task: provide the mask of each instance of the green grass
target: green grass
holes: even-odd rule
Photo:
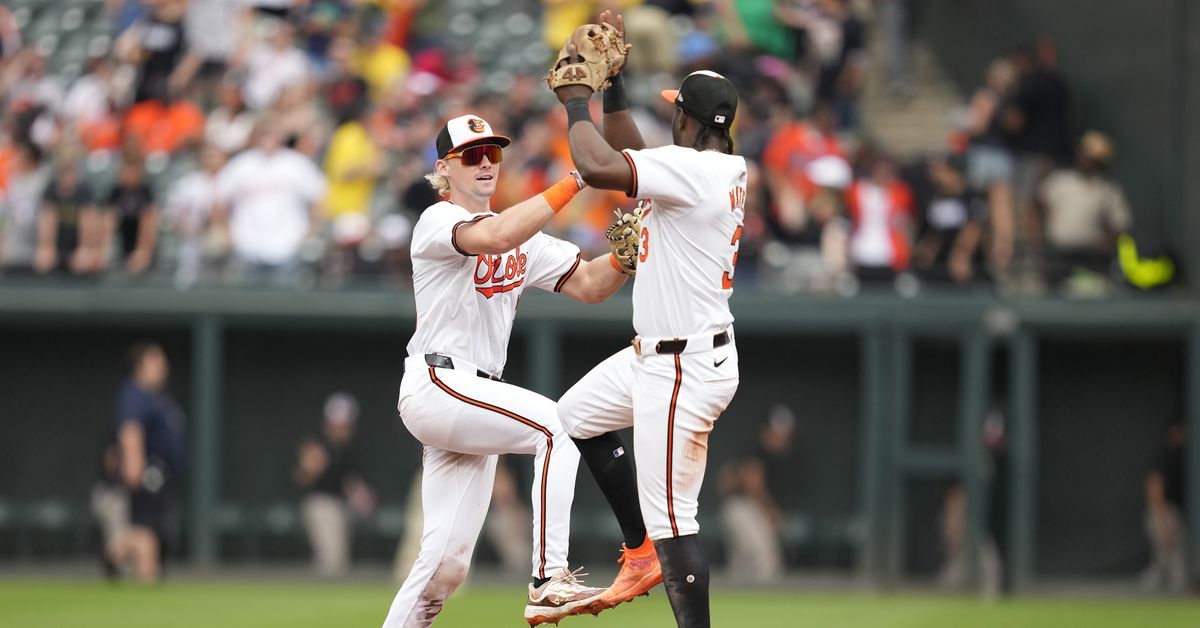
[[[211,583],[174,581],[153,589],[90,583],[47,581],[0,581],[0,626],[27,628],[58,627],[124,628],[220,627],[225,628],[331,628],[380,626],[394,591],[382,585],[237,582]],[[966,598],[903,595],[877,596],[854,594],[760,593],[717,590],[713,596],[713,626],[734,628],[769,627],[969,628],[980,627],[1194,628],[1200,625],[1200,602],[1190,600],[1030,599],[992,603]],[[523,626],[521,585],[511,587],[473,586],[452,597],[436,625],[440,628]],[[661,588],[651,596],[606,612],[597,619],[589,617],[568,618],[561,626],[632,628],[661,628],[674,625]]]

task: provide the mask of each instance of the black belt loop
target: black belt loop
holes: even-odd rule
[[[450,357],[438,354],[425,354],[424,358],[427,365],[432,367],[454,369],[454,363]],[[501,377],[493,375],[484,371],[477,369],[476,376],[499,382],[506,383]]]
[[[661,340],[656,345],[656,352],[660,354],[680,354],[685,350],[687,343],[687,339],[673,339],[671,340]],[[714,349],[728,344],[730,339],[728,331],[723,331],[714,335],[712,344]]]

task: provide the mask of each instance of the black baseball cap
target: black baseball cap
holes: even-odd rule
[[[664,90],[660,93],[665,99],[673,103],[689,115],[710,126],[727,129],[732,125],[737,106],[737,91],[729,80],[717,73],[707,70],[700,70],[687,75],[678,90]]]
[[[440,132],[436,140],[436,146],[438,158],[443,160],[449,154],[473,146],[488,144],[498,145],[502,148],[508,146],[511,142],[510,138],[500,135],[494,134],[489,124],[479,116],[468,114],[448,120]]]

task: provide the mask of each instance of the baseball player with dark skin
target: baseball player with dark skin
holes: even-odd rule
[[[627,106],[619,74],[604,94],[603,131],[590,120],[589,101],[593,91],[588,85],[558,85],[554,93],[567,110],[570,153],[580,174],[593,187],[621,191],[644,202],[633,294],[633,322],[637,336],[631,345],[599,364],[560,399],[558,409],[563,424],[609,500],[626,536],[626,567],[631,555],[646,560],[649,548],[630,545],[640,528],[647,531],[679,627],[709,627],[709,569],[698,535],[696,516],[711,429],[732,399],[738,384],[738,362],[729,307],[746,195],[746,163],[734,154],[730,130],[736,110],[737,93],[728,79],[707,70],[687,75],[679,89],[661,92],[676,108],[672,122],[673,145],[647,149]],[[633,425],[638,503],[631,504],[620,488],[627,485],[627,462],[621,463],[623,448],[612,432]],[[620,603],[626,599],[613,596],[623,587],[624,568],[610,589],[609,602]],[[612,14],[605,11],[600,20],[611,23]],[[622,17],[616,16],[616,29],[623,31]],[[573,44],[568,44],[567,53],[578,54]]]

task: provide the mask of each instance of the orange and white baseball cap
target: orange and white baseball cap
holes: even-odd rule
[[[487,144],[494,144],[504,148],[512,142],[508,137],[495,134],[489,124],[480,117],[472,114],[468,114],[448,120],[438,136],[436,142],[437,154],[439,159],[445,159],[446,155],[457,152],[472,146]]]

